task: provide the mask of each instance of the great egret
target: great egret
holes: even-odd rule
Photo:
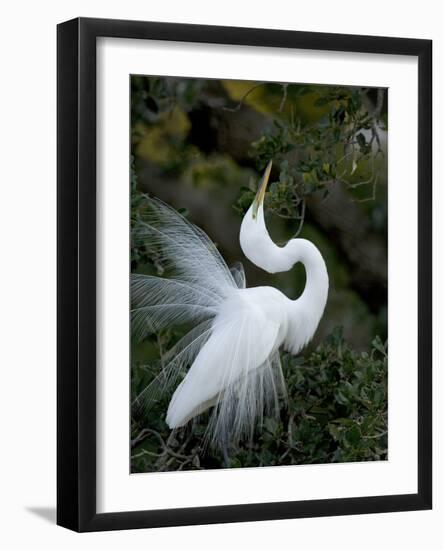
[[[285,385],[280,363],[279,349],[283,348],[293,354],[298,353],[313,337],[326,305],[329,281],[325,263],[318,249],[309,240],[294,238],[282,247],[275,245],[269,236],[265,223],[263,203],[271,169],[269,162],[254,201],[244,217],[240,231],[240,245],[246,257],[257,266],[271,273],[287,271],[300,261],[306,269],[306,284],[302,295],[297,300],[290,300],[281,291],[269,286],[246,288],[243,266],[239,264],[230,270],[213,243],[203,231],[190,223],[173,209],[157,199],[149,199],[146,218],[138,227],[137,234],[160,253],[162,264],[175,273],[171,279],[137,274],[132,275],[132,324],[135,334],[143,338],[146,334],[174,324],[191,323],[193,327],[163,359],[166,364],[161,373],[136,401],[145,400],[156,391],[177,385],[167,410],[166,421],[171,429],[179,428],[208,409],[213,408],[208,425],[208,437],[222,447],[252,433],[256,423],[263,421],[263,415],[277,411],[279,395],[284,392]]]

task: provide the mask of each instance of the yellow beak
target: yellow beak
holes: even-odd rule
[[[256,218],[259,206],[263,203],[267,187],[272,166],[272,160],[270,160],[266,168],[261,181],[260,185],[253,203],[252,216],[254,220]]]

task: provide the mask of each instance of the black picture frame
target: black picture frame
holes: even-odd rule
[[[57,523],[77,532],[263,520],[430,509],[432,505],[432,273],[432,207],[432,42],[427,40],[304,32],[149,22],[79,18],[58,24],[57,174],[58,186],[58,268],[57,441]],[[96,209],[96,41],[97,37],[108,37],[303,49],[416,56],[418,60],[418,356],[418,489],[416,494],[220,506],[111,513],[96,513]]]

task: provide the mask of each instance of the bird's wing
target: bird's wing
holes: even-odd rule
[[[149,334],[171,326],[190,322],[194,324],[213,318],[217,314],[222,298],[204,287],[183,280],[169,279],[141,274],[132,274],[131,278],[132,328],[133,335],[141,340]]]
[[[157,199],[147,198],[141,218],[136,223],[131,237],[135,243],[143,244],[153,253],[172,278],[165,278],[139,274],[131,274],[131,329],[135,337],[142,340],[149,334],[174,325],[189,323],[194,327],[161,359],[164,365],[159,375],[134,399],[133,404],[145,411],[166,391],[177,383],[184,375],[211,334],[211,325],[221,306],[232,293],[245,286],[243,268],[236,266],[232,273],[213,243],[206,234],[169,206]]]
[[[206,289],[208,293],[217,297],[226,297],[232,289],[238,288],[234,278],[223,258],[210,238],[199,228],[193,225],[174,209],[157,199],[149,198],[146,203],[143,215],[135,226],[132,237],[135,242],[142,242],[158,253],[161,264],[169,271],[176,280],[189,283],[194,286]]]
[[[279,327],[277,323],[269,321],[260,309],[251,305],[245,306],[239,299],[237,304],[231,303],[230,308],[216,319],[212,327],[210,337],[201,349],[185,378],[175,391],[168,409],[167,422],[171,428],[182,426],[209,407],[215,405],[213,415],[210,422],[211,436],[213,440],[221,439],[228,431],[231,440],[235,440],[245,433],[249,434],[257,420],[263,413],[266,403],[275,403],[278,399],[279,389],[283,382],[277,351]]]
[[[246,288],[246,278],[243,265],[241,262],[237,262],[232,266],[231,266],[230,270],[235,281],[239,289],[240,288]]]

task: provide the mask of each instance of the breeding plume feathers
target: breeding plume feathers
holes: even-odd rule
[[[275,311],[282,312],[277,290],[267,287],[261,289],[266,296],[268,309],[257,306],[257,289],[247,289],[243,267],[240,263],[229,269],[216,247],[206,234],[173,209],[157,199],[148,199],[143,219],[137,223],[132,239],[141,240],[156,252],[158,260],[168,274],[167,278],[135,274],[131,276],[132,329],[135,337],[142,339],[151,333],[172,325],[191,324],[193,328],[163,357],[165,365],[160,375],[135,399],[137,404],[147,406],[157,393],[175,389],[165,416],[170,429],[180,428],[197,416],[210,409],[207,433],[208,440],[220,445],[251,436],[255,425],[262,421],[264,413],[271,414],[277,411],[279,397],[284,391],[284,381],[281,370],[278,349],[282,339],[281,327],[275,320]]]

